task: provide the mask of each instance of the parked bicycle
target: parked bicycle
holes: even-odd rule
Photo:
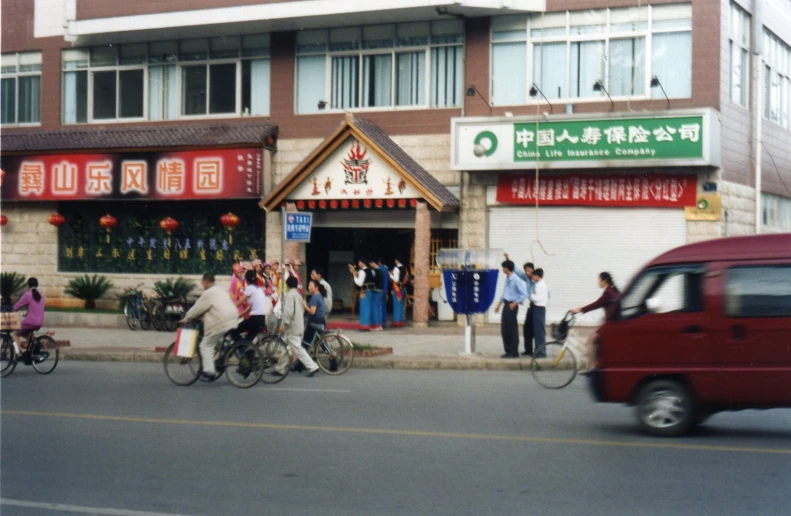
[[[55,368],[59,360],[59,345],[52,337],[55,332],[50,332],[36,336],[34,331],[28,337],[28,347],[20,353],[16,351],[11,330],[1,330],[0,335],[2,342],[0,349],[0,377],[4,378],[10,375],[20,362],[26,365],[32,365],[36,372],[43,375],[50,374]]]
[[[531,372],[536,381],[545,388],[560,389],[570,384],[581,370],[585,363],[584,354],[579,347],[579,340],[574,330],[575,314],[569,310],[559,324],[552,326],[552,336],[555,340],[538,347],[535,351],[531,366]]]
[[[250,388],[261,380],[263,369],[264,359],[259,348],[247,339],[240,338],[235,329],[227,332],[216,348],[214,357],[217,374],[216,379],[225,374],[232,385],[239,388]],[[173,383],[180,386],[188,386],[194,384],[201,376],[202,369],[200,353],[196,347],[191,357],[183,357],[175,355],[176,341],[166,349],[163,359],[163,363],[166,374]],[[202,324],[196,324],[199,331],[198,343],[202,336]]]
[[[185,299],[174,295],[173,292],[169,292],[167,297],[159,297],[152,301],[151,306],[151,312],[152,323],[155,329],[159,331],[175,331],[178,327],[178,323],[187,311],[189,306]]]
[[[127,324],[131,330],[135,331],[139,328],[146,330],[150,329],[152,322],[151,314],[147,305],[145,296],[140,289],[144,284],[142,283],[133,288],[130,288],[127,292],[126,302],[124,306],[124,313]]]
[[[352,342],[337,330],[331,330],[320,333],[316,333],[312,342],[308,349],[309,354],[323,372],[332,375],[339,375],[345,373],[352,366],[354,355],[354,348]],[[252,340],[261,351],[264,360],[262,382],[272,384],[282,381],[288,374],[295,359],[294,355],[287,343],[281,336],[267,333],[260,333]],[[282,373],[276,369],[285,354],[288,354],[288,365]]]

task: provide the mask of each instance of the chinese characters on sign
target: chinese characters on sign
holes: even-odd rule
[[[540,205],[576,205],[638,207],[682,207],[696,204],[696,177],[691,175],[670,175],[652,174],[636,176],[608,175],[590,175],[584,174],[544,176],[540,178],[537,188],[534,177],[526,175],[501,174],[498,180],[496,202],[503,204],[513,204],[534,205],[537,197]]]
[[[0,190],[3,200],[26,200],[149,199],[182,199],[259,198],[262,192],[263,154],[259,149],[224,149],[162,153],[46,155],[38,156],[2,156],[2,167],[7,176]]]
[[[310,242],[312,219],[312,213],[287,213],[285,223],[285,240],[295,242]]]

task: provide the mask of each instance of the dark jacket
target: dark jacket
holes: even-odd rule
[[[620,293],[613,286],[607,286],[602,295],[594,302],[582,308],[580,312],[585,313],[600,308],[604,308],[606,320],[611,320],[617,318],[619,305]]]

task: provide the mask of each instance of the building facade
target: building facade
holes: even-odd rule
[[[288,252],[328,271],[332,284],[346,284],[345,265],[360,253],[410,261],[422,283],[432,268],[432,253],[442,246],[501,248],[520,264],[529,260],[544,268],[552,293],[551,320],[597,296],[596,273],[608,269],[622,285],[647,258],[678,244],[722,236],[791,229],[791,6],[787,0],[603,1],[598,0],[382,1],[363,4],[324,0],[189,0],[112,3],[96,0],[2,0],[2,211],[8,222],[2,229],[2,269],[38,276],[53,302],[67,302],[62,293],[65,282],[79,272],[111,273],[119,288],[173,274],[196,274],[206,268],[226,272],[233,260],[281,256],[281,206],[287,203],[317,214],[313,243]],[[242,222],[230,231],[219,218],[232,211]],[[46,221],[56,211],[66,219],[59,229]],[[168,216],[180,227],[168,232],[158,224]],[[108,229],[98,221],[111,214],[118,226]],[[347,308],[353,301],[350,288],[340,296]],[[428,296],[426,280],[415,297]]]

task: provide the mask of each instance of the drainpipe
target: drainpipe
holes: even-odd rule
[[[761,234],[762,212],[761,196],[762,182],[762,127],[764,95],[763,76],[762,43],[763,39],[762,8],[762,0],[755,0],[753,18],[753,52],[755,56],[756,94],[756,103],[754,111],[755,121],[755,234]]]

